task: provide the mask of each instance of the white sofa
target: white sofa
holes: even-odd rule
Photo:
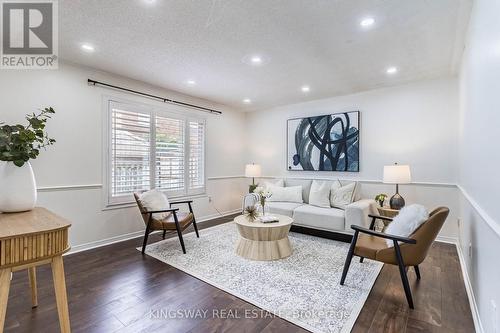
[[[286,178],[284,182],[285,187],[294,186],[302,186],[302,195],[303,203],[285,202],[267,202],[266,207],[269,212],[289,216],[294,219],[294,225],[320,230],[344,233],[352,233],[351,225],[354,224],[366,227],[371,223],[368,214],[377,214],[375,199],[360,199],[359,195],[360,191],[360,184],[358,184],[355,195],[355,201],[347,206],[346,209],[317,207],[309,204],[309,194],[312,182],[312,179],[308,179]],[[351,182],[341,181],[343,187]]]

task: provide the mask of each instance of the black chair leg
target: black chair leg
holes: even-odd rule
[[[349,269],[352,258],[354,254],[354,251],[358,236],[359,231],[355,231],[346,259],[344,266],[342,275],[340,283],[340,285],[344,285],[345,280]]]
[[[166,234],[166,230],[164,230],[163,233],[162,238],[165,239]]]
[[[186,251],[184,243],[181,229],[178,221],[177,216],[174,211],[174,219],[178,235],[180,243],[181,243],[182,250],[185,255],[186,253]]]
[[[146,227],[146,229],[143,242],[142,250],[142,254],[146,253],[145,252],[145,249],[146,247],[149,234],[149,227]]]
[[[418,265],[414,266],[414,267],[417,278],[417,280],[420,280],[421,278],[420,271]]]
[[[363,263],[364,259],[364,257],[360,257],[360,258],[359,262],[362,263]]]
[[[199,234],[197,225],[195,220],[193,216],[193,227],[194,227],[197,238],[199,238]]]
[[[190,213],[193,215],[193,227],[194,227],[197,238],[199,238],[199,234],[198,230],[197,225],[194,214],[191,203],[189,201],[188,204]]]
[[[401,277],[404,289],[408,304],[411,309],[414,309],[413,301],[411,291],[408,280],[407,276],[406,267],[404,266],[404,262],[402,256],[398,242],[398,241],[394,240],[394,247]]]

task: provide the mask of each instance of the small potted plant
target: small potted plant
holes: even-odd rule
[[[31,210],[35,207],[37,197],[35,177],[29,159],[36,159],[39,154],[41,149],[46,147],[55,143],[54,139],[49,137],[45,130],[45,126],[47,121],[55,111],[51,106],[42,110],[37,114],[33,113],[26,116],[27,126],[21,124],[9,125],[0,122],[0,212],[15,212]]]
[[[259,187],[261,186],[255,188],[254,193],[258,194],[260,199],[260,203],[262,208],[262,214],[265,215],[265,206],[266,200],[270,198],[272,195],[272,193],[268,190],[263,187]]]
[[[385,194],[381,193],[381,194],[376,195],[375,200],[379,203],[380,207],[383,207],[385,201],[387,197],[387,194]]]

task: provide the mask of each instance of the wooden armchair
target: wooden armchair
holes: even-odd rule
[[[199,234],[192,206],[192,200],[180,201],[170,203],[170,207],[161,210],[153,211],[148,211],[144,208],[139,199],[140,193],[136,192],[134,196],[135,199],[144,221],[146,227],[142,249],[142,253],[144,254],[149,234],[155,231],[163,231],[163,239],[165,239],[166,232],[177,232],[180,243],[184,254],[186,253],[182,232],[192,224],[194,228],[197,237],[199,238]],[[180,204],[187,204],[189,209],[189,213],[179,212],[179,208],[172,208],[173,205],[177,205]],[[157,219],[153,217],[153,213],[170,213],[165,219]]]
[[[382,262],[386,264],[398,265],[406,297],[410,308],[414,308],[412,296],[407,275],[407,268],[413,266],[419,281],[420,279],[420,273],[418,265],[424,261],[431,246],[437,236],[449,213],[449,209],[445,207],[439,207],[430,213],[429,218],[408,238],[384,233],[373,230],[374,223],[375,219],[379,219],[392,220],[392,219],[385,217],[369,215],[373,220],[370,229],[365,228],[355,225],[350,225],[354,231],[354,235],[346,259],[340,284],[344,284],[353,255]],[[393,246],[388,246],[385,240],[388,239],[393,242]]]

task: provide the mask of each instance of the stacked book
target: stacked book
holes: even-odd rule
[[[265,223],[274,223],[279,222],[279,220],[276,216],[268,215],[263,215],[265,216],[260,216],[257,220],[258,222]]]

